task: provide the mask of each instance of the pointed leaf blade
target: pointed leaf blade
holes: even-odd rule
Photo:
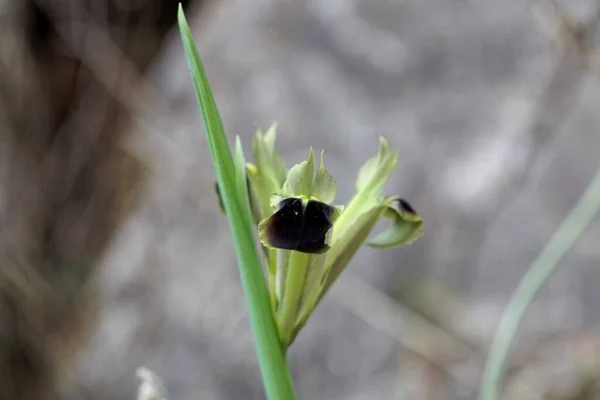
[[[242,283],[247,301],[252,329],[257,351],[257,355],[265,389],[268,398],[286,400],[295,398],[290,372],[279,344],[279,337],[271,309],[269,296],[267,290],[250,221],[250,214],[239,193],[234,164],[221,121],[203,66],[197,51],[181,5],[179,3],[178,16],[178,24],[196,95],[202,113],[211,155],[229,225],[233,235],[235,247]]]

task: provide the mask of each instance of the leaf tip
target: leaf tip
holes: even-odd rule
[[[186,20],[184,12],[182,3],[180,1],[178,4],[178,13],[177,11],[178,16],[178,20],[179,24],[183,26],[186,25]]]

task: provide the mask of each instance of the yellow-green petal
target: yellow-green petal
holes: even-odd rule
[[[325,167],[324,162],[324,152],[321,153],[321,158],[318,170],[312,186],[311,196],[316,197],[319,201],[330,204],[335,200],[337,189],[337,185],[335,180]]]
[[[311,146],[309,153],[309,159],[293,166],[289,171],[287,175],[287,178],[283,186],[282,195],[289,197],[296,197],[305,196],[309,199],[312,192],[312,188],[315,174],[314,173],[314,152]]]

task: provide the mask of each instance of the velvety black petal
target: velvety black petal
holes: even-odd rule
[[[313,200],[308,201],[306,204],[299,198],[286,198],[281,201],[278,209],[269,219],[267,230],[268,239],[271,246],[279,249],[294,250],[306,253],[322,253],[330,248],[325,242],[326,234],[332,226],[331,217],[334,211],[333,207],[321,202]]]
[[[269,240],[272,246],[278,248],[295,250],[297,246],[298,237],[301,230],[304,216],[304,206],[301,199],[293,198],[286,198],[281,201],[279,205],[279,209],[270,217],[267,232]]]
[[[332,226],[331,217],[334,211],[333,207],[318,201],[310,200],[306,205],[304,212],[304,222],[301,236],[298,239],[297,250],[302,252],[311,253],[320,253],[330,248],[325,242],[326,234]]]

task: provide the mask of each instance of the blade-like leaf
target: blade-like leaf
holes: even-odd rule
[[[235,166],[218,111],[201,61],[193,41],[181,4],[178,11],[178,20],[182,41],[200,108],[202,113],[213,164],[224,207],[232,234],[243,287],[245,294],[262,377],[268,399],[287,400],[295,398],[290,372],[280,345],[277,329],[271,309],[269,297],[265,283],[252,227],[246,192],[240,189],[239,178],[236,178]]]

